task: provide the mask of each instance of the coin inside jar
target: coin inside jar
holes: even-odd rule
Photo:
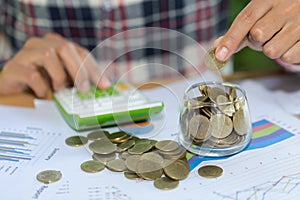
[[[187,89],[185,93],[183,107],[180,117],[179,141],[183,147],[192,152],[199,155],[210,156],[221,156],[233,154],[238,152],[245,148],[249,142],[251,137],[251,124],[247,101],[244,91],[237,85],[229,83],[222,83],[210,82],[206,83],[194,84]]]
[[[189,134],[194,138],[198,140],[202,140],[204,141],[208,139],[210,135],[208,131],[209,123],[209,119],[206,117],[202,115],[196,115],[194,116],[193,116],[189,123]]]
[[[247,134],[245,133],[249,132],[249,119],[247,115],[246,116],[245,111],[244,109],[240,109],[234,114],[233,118],[233,122],[234,130],[235,130],[237,134],[242,135]]]
[[[209,126],[209,131],[212,136],[216,138],[224,138],[230,135],[233,129],[233,124],[231,119],[227,116],[223,114],[216,114],[212,116],[211,115]]]

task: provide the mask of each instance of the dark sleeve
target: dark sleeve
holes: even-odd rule
[[[0,60],[0,71],[2,71],[2,70],[5,65],[7,61],[8,60]]]

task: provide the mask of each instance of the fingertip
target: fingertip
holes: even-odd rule
[[[31,80],[30,85],[29,85],[34,92],[38,98],[46,98],[48,92],[48,88],[46,84],[39,73],[37,72],[33,72],[31,76]]]
[[[32,89],[38,98],[43,99],[45,99],[46,98],[49,91],[47,90],[49,89],[41,90],[37,90],[39,89],[32,88]]]
[[[97,86],[102,89],[106,89],[111,86],[111,82],[106,78],[102,78],[98,83]]]
[[[230,54],[229,56],[229,51],[227,47],[223,46],[218,46],[215,52],[215,54],[216,58],[220,61],[225,61],[229,58]]]
[[[89,91],[90,89],[90,82],[87,80],[84,81],[79,85],[77,87],[79,91],[85,93]]]
[[[62,90],[67,87],[66,86],[65,84],[61,84],[59,85],[55,85],[54,88],[55,92],[57,92]]]
[[[39,97],[37,98],[45,99],[47,97],[48,91],[46,91],[41,93],[35,94]]]

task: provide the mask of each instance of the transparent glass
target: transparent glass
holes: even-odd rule
[[[179,138],[179,142],[189,151],[202,156],[206,156],[219,157],[234,154],[244,149],[249,143],[251,139],[252,131],[251,121],[247,99],[245,91],[237,85],[229,83],[207,82],[191,85],[185,92],[180,117]]]

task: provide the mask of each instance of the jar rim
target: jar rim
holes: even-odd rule
[[[196,103],[197,101],[187,95],[188,92],[196,87],[198,87],[201,85],[214,86],[212,85],[227,87],[233,87],[238,90],[243,95],[233,100],[235,101],[230,101],[222,103],[213,102],[205,102],[201,103],[201,106],[205,107],[206,106],[215,106],[213,107],[222,106],[231,105],[242,101],[247,100],[245,90],[238,85],[233,83],[227,82],[209,81],[207,82],[201,82],[193,84],[186,89],[184,93],[184,95],[189,101],[194,102]]]

